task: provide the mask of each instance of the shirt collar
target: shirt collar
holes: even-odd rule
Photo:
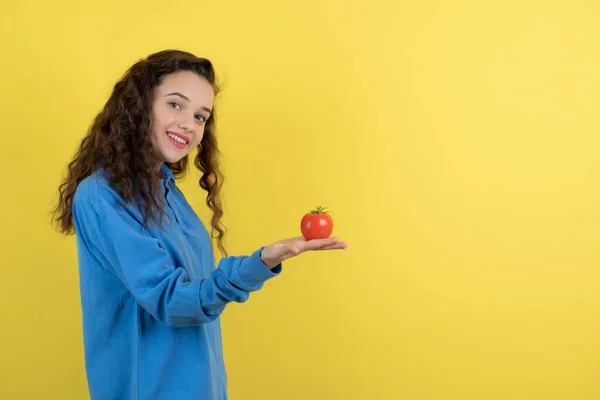
[[[161,179],[165,180],[167,184],[173,182],[174,182],[174,175],[173,173],[167,165],[166,163],[163,163],[161,167]]]

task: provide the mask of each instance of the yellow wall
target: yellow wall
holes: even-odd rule
[[[335,210],[336,233],[351,244],[347,252],[306,255],[287,263],[283,274],[242,305],[232,304],[223,315],[225,352],[232,399],[357,399],[564,400],[600,398],[600,117],[600,5],[591,1],[383,1],[147,1],[49,2],[39,1],[3,2],[0,11],[1,52],[2,176],[0,383],[0,399],[87,399],[83,361],[75,242],[53,232],[47,220],[64,166],[117,78],[133,62],[151,52],[173,46],[213,59],[226,86],[221,100],[220,132],[228,180],[225,190],[230,252],[247,254],[261,244],[299,234],[300,216],[318,204]],[[182,185],[203,214],[202,196],[191,178]]]

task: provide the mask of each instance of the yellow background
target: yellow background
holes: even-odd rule
[[[229,306],[222,317],[231,399],[416,399],[498,399],[583,400],[600,398],[600,111],[600,5],[595,1],[384,1],[314,0],[298,1],[108,1],[89,2],[4,1],[0,10],[1,69],[2,175],[0,393],[2,399],[87,399],[83,359],[75,241],[53,232],[48,219],[64,167],[116,81],[130,64],[149,53],[166,48],[181,48],[214,60],[225,89],[219,100],[219,129],[224,159],[228,248],[232,254],[248,253],[261,245],[299,234],[300,217],[318,204],[334,210],[335,233],[351,245],[346,252],[307,254],[286,263],[284,273],[244,303]],[[193,175],[181,185],[204,217],[203,197]]]

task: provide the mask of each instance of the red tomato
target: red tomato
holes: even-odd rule
[[[333,229],[333,221],[331,217],[325,209],[325,208],[318,206],[317,208],[309,213],[305,214],[301,221],[301,231],[303,236],[306,240],[327,238],[331,236]]]

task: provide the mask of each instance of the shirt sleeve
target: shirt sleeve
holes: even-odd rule
[[[134,218],[123,209],[118,209],[101,198],[91,202],[83,201],[76,196],[73,205],[73,211],[77,233],[82,241],[96,256],[104,267],[119,278],[139,304],[158,321],[169,326],[180,327],[199,325],[213,321],[220,315],[229,302],[245,302],[251,292],[259,290],[267,280],[278,275],[282,268],[281,264],[272,269],[267,268],[260,256],[262,246],[249,256],[233,256],[222,258],[217,267],[207,278],[191,280],[185,269],[180,266],[176,266],[169,254],[153,236]]]

